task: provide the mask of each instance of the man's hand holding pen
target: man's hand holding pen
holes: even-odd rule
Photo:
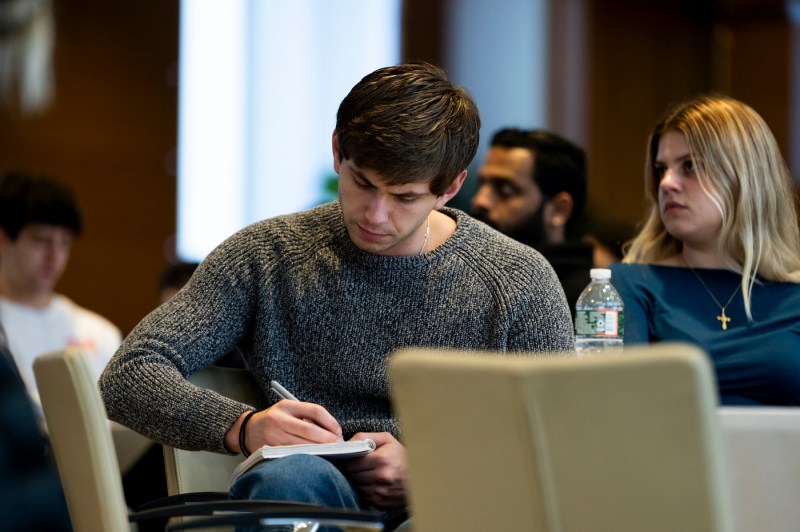
[[[270,386],[284,399],[265,410],[256,412],[249,417],[243,437],[240,433],[243,421],[248,415],[247,411],[241,415],[225,435],[225,447],[233,452],[243,452],[240,443],[244,442],[247,449],[252,452],[264,445],[285,445],[315,443],[334,443],[342,441],[342,431],[338,422],[326,409],[319,405],[299,401],[281,386],[273,381]]]
[[[282,400],[271,407],[254,415],[247,425],[246,444],[248,449],[255,450],[265,444],[274,445],[284,445],[314,443],[334,443],[341,441],[342,435],[341,427],[334,417],[321,406],[311,403],[287,400]]]
[[[337,420],[322,406],[312,403],[302,402],[279,383],[273,380],[269,383],[271,388],[282,400],[266,410],[255,415],[250,423],[256,420],[257,426],[253,427],[255,432],[263,438],[264,442],[258,444],[257,448],[265,443],[271,445],[283,445],[317,443],[335,443],[342,440],[342,430]]]
[[[338,422],[326,409],[319,405],[300,401],[277,382],[271,381],[271,388],[283,399],[269,408],[252,415],[246,427],[244,443],[251,452],[264,445],[285,445],[311,443],[334,443],[342,441],[342,430]],[[364,457],[338,462],[338,467],[349,478],[365,502],[378,509],[395,509],[407,505],[405,486],[407,471],[406,453],[402,444],[389,433],[359,433],[353,436],[353,440],[369,438],[376,442],[376,449]],[[243,414],[226,435],[226,447],[236,451],[238,444],[229,439],[233,433],[238,433],[242,420],[248,414]]]
[[[363,457],[337,463],[341,470],[350,480],[363,499],[373,507],[386,510],[400,508],[407,504],[405,485],[407,474],[406,452],[402,444],[389,433],[359,433],[353,436],[352,440],[371,439],[376,443],[376,450]],[[276,381],[271,381],[270,386],[275,393],[284,399],[271,408],[275,408],[285,403],[297,403],[297,398]],[[335,423],[341,437],[341,430],[331,415],[330,419]],[[328,424],[319,428],[329,427]],[[325,414],[330,415],[320,407]]]

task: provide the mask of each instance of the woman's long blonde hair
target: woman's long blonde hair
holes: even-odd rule
[[[752,108],[732,98],[721,96],[704,96],[674,106],[654,128],[649,138],[645,169],[645,187],[649,213],[641,232],[629,243],[624,259],[625,263],[649,263],[668,258],[681,252],[683,243],[667,232],[660,215],[658,200],[658,183],[654,167],[660,139],[668,131],[682,132],[688,145],[700,185],[722,213],[722,223],[717,244],[717,252],[726,262],[725,266],[742,274],[742,290],[747,318],[752,321],[751,308],[752,287],[757,277],[767,281],[800,282],[800,237],[795,190],[785,163],[773,135],[765,122]]]

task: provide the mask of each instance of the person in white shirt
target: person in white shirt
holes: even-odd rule
[[[55,287],[67,265],[73,240],[82,230],[81,215],[71,191],[64,185],[48,177],[20,172],[8,172],[0,178],[0,321],[5,329],[10,350],[34,402],[39,405],[38,393],[31,366],[35,358],[47,352],[75,345],[81,346],[90,358],[97,378],[121,342],[121,331],[105,318],[80,306],[65,296],[55,292]]]

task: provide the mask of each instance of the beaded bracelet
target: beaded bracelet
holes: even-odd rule
[[[251,417],[257,412],[254,410],[250,410],[244,418],[240,427],[239,434],[239,441],[240,449],[244,457],[249,457],[251,453],[247,449],[245,444],[246,434],[246,426]]]

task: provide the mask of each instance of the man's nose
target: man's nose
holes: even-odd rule
[[[472,207],[474,211],[490,211],[493,205],[493,199],[490,185],[481,185],[472,200]]]
[[[380,194],[375,193],[372,197],[369,202],[366,209],[365,216],[371,224],[379,224],[385,222],[388,218],[389,205],[388,204],[389,199]]]

